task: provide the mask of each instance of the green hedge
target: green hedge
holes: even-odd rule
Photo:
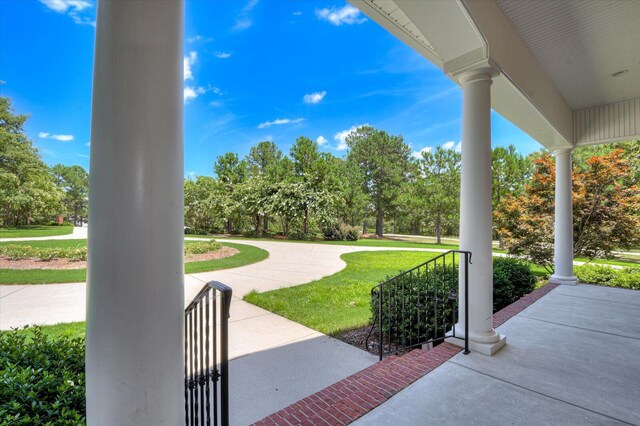
[[[513,258],[495,257],[493,260],[493,303],[494,313],[516,301],[534,290],[536,281],[535,276],[528,264],[520,260]]]
[[[414,342],[440,338],[453,326],[452,310],[456,303],[448,300],[454,283],[457,292],[458,266],[439,266],[436,275],[431,267],[427,275],[423,269],[399,280],[399,284],[395,289],[391,286],[384,286],[382,292],[382,315],[383,333],[397,343],[404,345]],[[534,290],[535,284],[535,277],[528,264],[513,258],[493,258],[494,302],[494,313]],[[377,318],[379,308],[376,295],[371,300],[372,318]],[[424,297],[428,288],[429,296]]]
[[[74,261],[83,261],[87,259],[87,246],[67,247],[35,247],[27,245],[10,244],[8,245],[0,245],[0,254],[14,260],[32,259],[33,258],[45,261],[62,258]],[[215,251],[222,247],[221,243],[212,240],[210,241],[196,242],[185,245],[185,254],[200,254]]]
[[[580,282],[591,284],[640,290],[640,267],[613,268],[608,266],[594,265],[581,265],[573,270]]]
[[[213,240],[208,241],[204,241],[187,244],[186,243],[184,248],[185,254],[202,254],[212,252],[218,250],[222,247],[222,244]]]
[[[58,425],[76,425],[85,423],[85,346],[84,339],[72,339],[61,337],[54,340],[46,337],[39,328],[31,328],[28,333],[15,331],[0,331],[0,425],[37,425],[41,424]]]
[[[11,245],[0,245],[0,254],[10,258],[12,260],[20,260],[34,258],[47,261],[57,258],[64,258],[76,261],[84,261],[87,257],[87,246],[69,247],[34,247],[26,245],[9,244]]]

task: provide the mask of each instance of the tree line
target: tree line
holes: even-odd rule
[[[60,164],[50,167],[45,164],[38,151],[24,133],[24,125],[29,116],[14,113],[11,107],[10,98],[0,96],[0,225],[4,227],[14,227],[33,224],[46,224],[55,221],[57,214],[72,218],[74,224],[78,224],[87,216],[89,176],[85,169],[80,166],[65,166]]]

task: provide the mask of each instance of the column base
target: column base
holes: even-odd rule
[[[567,276],[560,276],[555,274],[550,277],[549,281],[550,283],[568,285],[577,285],[579,282],[576,276],[565,277]]]
[[[477,352],[485,355],[492,356],[500,350],[506,343],[506,336],[499,334],[498,335],[499,338],[497,342],[493,343],[483,343],[475,342],[469,339],[469,350],[472,352]],[[463,338],[455,337],[447,337],[445,341],[464,348],[465,346],[465,342]]]

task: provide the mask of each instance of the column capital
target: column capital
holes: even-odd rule
[[[551,151],[556,155],[570,154],[573,152],[574,148],[572,147],[561,147],[559,148],[555,148]]]
[[[460,84],[464,86],[465,84],[476,81],[487,81],[491,82],[493,78],[500,74],[500,70],[496,63],[489,58],[472,64],[470,64],[447,73]]]

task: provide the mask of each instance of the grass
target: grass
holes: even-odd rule
[[[0,238],[19,238],[42,237],[65,235],[72,234],[74,227],[72,226],[43,226],[36,225],[32,226],[23,226],[15,228],[0,228]]]
[[[85,338],[85,322],[73,322],[71,323],[62,323],[54,325],[40,327],[46,336],[54,340],[60,337],[77,338]],[[30,329],[19,330],[19,334],[24,334],[28,336],[32,334]]]
[[[397,251],[386,251],[384,252],[361,252],[345,254],[340,257],[348,264],[345,269],[333,275],[306,284],[263,293],[251,292],[244,297],[246,301],[326,334],[334,335],[342,331],[367,325],[370,318],[370,289],[386,278],[424,262],[438,255],[438,253]]]
[[[43,284],[77,282],[86,282],[86,269],[69,270],[37,269],[26,270],[0,269],[0,284]],[[185,264],[185,273],[193,273],[210,271],[233,268],[258,262],[268,257],[268,252],[259,248],[242,244],[224,243],[222,244],[239,250],[239,253],[227,258],[196,262],[192,262]],[[70,244],[72,246],[79,245],[78,241],[86,245],[86,240],[59,240],[54,243]],[[52,243],[52,241],[36,241],[40,244]],[[192,243],[187,240],[187,244]]]
[[[242,237],[210,236],[190,235],[190,237],[201,238],[218,238],[230,240],[253,240],[275,242],[283,242],[296,243],[315,244],[338,245],[350,246],[379,247],[406,248],[431,248],[448,250],[457,249],[459,245],[445,244],[424,243],[401,241],[386,239],[361,239],[357,241],[335,241],[315,240],[311,241],[303,240],[291,240],[276,238],[248,238]]]
[[[198,262],[192,262],[185,264],[185,273],[189,274],[194,273],[234,268],[258,262],[265,259],[270,255],[267,251],[256,247],[242,244],[223,243],[223,246],[234,248],[240,251],[240,252],[230,257]]]

